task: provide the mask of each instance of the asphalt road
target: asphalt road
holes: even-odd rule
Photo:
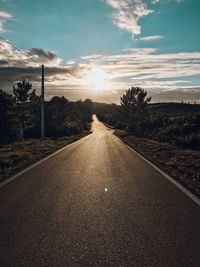
[[[101,123],[96,119],[94,119],[92,134],[84,138],[20,176],[0,189],[0,266],[121,266],[200,266],[200,207],[166,179],[157,171],[140,158],[116,137]]]

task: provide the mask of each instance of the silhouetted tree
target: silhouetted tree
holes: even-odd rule
[[[22,82],[18,82],[17,85],[17,87],[13,86],[14,102],[16,114],[20,123],[22,128],[24,129],[25,127],[25,123],[31,120],[30,115],[30,107],[33,102],[33,99],[36,97],[35,90],[32,90],[32,84],[31,84],[24,79]]]
[[[133,133],[136,135],[143,135],[146,130],[150,127],[149,123],[148,112],[147,108],[148,104],[151,100],[151,97],[147,97],[147,92],[142,89],[139,87],[133,87],[129,89],[128,89],[124,95],[120,98],[121,100],[121,106],[122,116],[124,120],[127,124],[128,131]]]
[[[45,108],[46,116],[46,131],[47,135],[52,137],[56,137],[75,134],[80,133],[84,130],[89,130],[92,114],[92,101],[88,99],[84,101],[80,100],[75,102],[71,102],[63,96],[62,97],[54,96],[51,100],[46,103],[46,110]]]
[[[122,109],[126,116],[131,117],[135,116],[136,115],[141,115],[145,114],[148,103],[151,101],[151,97],[147,97],[147,92],[142,89],[139,87],[133,87],[129,89],[128,89],[124,95],[120,98],[121,102],[121,105]]]
[[[12,106],[12,96],[8,94],[2,90],[0,88],[0,141],[4,141],[7,140],[10,134],[11,117],[10,112],[9,112]]]

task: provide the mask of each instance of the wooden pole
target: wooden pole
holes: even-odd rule
[[[42,142],[45,138],[45,122],[44,107],[44,65],[42,65],[42,76],[41,91],[41,140]]]

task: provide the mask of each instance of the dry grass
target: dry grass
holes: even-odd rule
[[[182,149],[176,146],[166,143],[162,143],[148,139],[135,137],[135,136],[128,135],[125,131],[120,130],[116,130],[115,134],[130,146],[164,171],[183,185],[189,190],[199,197],[200,197],[200,152],[198,151]]]
[[[18,171],[31,164],[42,158],[71,143],[74,142],[90,133],[91,132],[87,131],[80,134],[56,139],[48,139],[42,142],[37,139],[29,139],[22,142],[15,142],[4,146],[0,148],[0,181],[12,175]]]

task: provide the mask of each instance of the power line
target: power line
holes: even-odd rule
[[[40,64],[32,58],[29,56],[31,55],[29,55],[20,49],[16,47],[17,46],[13,44],[9,41],[5,39],[1,36],[0,35],[0,39],[1,39],[5,42],[10,45],[18,51],[27,57],[34,62],[40,66],[42,65]]]

